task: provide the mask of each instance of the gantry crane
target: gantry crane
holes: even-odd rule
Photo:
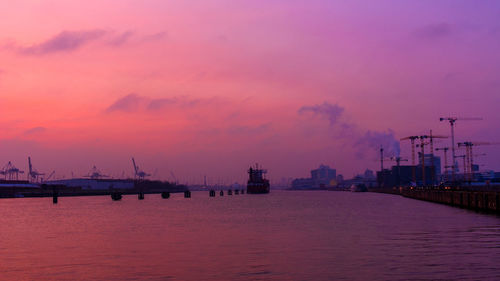
[[[449,117],[442,117],[438,120],[443,121],[449,121],[449,122],[451,129],[451,134],[452,162],[453,160],[452,167],[452,181],[456,180],[455,179],[455,149],[454,130],[454,126],[456,121],[459,120],[482,120],[482,118],[469,118]]]
[[[45,175],[44,173],[40,173],[34,169],[33,169],[30,156],[29,158],[28,156],[29,171],[28,174],[28,181],[31,182],[38,182],[39,176]]]
[[[88,177],[88,178],[96,180],[96,179],[100,179],[106,177],[110,177],[110,176],[102,174],[100,170],[97,169],[95,165],[94,165],[92,169],[90,170],[89,174],[84,176],[84,177]]]
[[[5,180],[18,180],[18,176],[19,174],[23,174],[25,172],[20,170],[11,163],[11,161],[10,161],[0,170],[0,174],[5,176]]]
[[[134,168],[135,173],[134,178],[137,179],[142,180],[146,177],[151,175],[147,173],[141,170],[140,170],[139,166],[137,166],[134,158],[132,156],[132,160]]]

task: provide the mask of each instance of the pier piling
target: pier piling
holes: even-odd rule
[[[53,204],[57,204],[58,202],[58,189],[55,187],[53,187]]]
[[[113,201],[117,201],[122,199],[122,197],[121,193],[117,192],[113,192],[111,195],[111,197]]]

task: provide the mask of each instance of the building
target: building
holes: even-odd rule
[[[303,190],[312,189],[314,184],[313,180],[310,178],[297,178],[292,181],[292,189],[301,190]]]
[[[425,179],[425,185],[432,185],[434,179],[434,184],[438,184],[439,177],[436,177],[435,172],[431,166],[425,166],[423,170],[421,165],[414,166],[410,165],[392,166],[391,169],[384,169],[384,172],[377,171],[377,182],[379,187],[390,187],[405,186],[422,185],[424,177]],[[413,179],[415,174],[415,180]]]
[[[433,165],[435,169],[434,174],[436,177],[440,177],[441,175],[441,161],[440,157],[436,156],[435,156],[432,154],[424,154],[424,165],[427,167],[433,167]],[[418,155],[420,170],[422,161],[421,153],[419,151]]]
[[[336,181],[336,170],[332,169],[328,166],[324,165],[319,165],[321,166],[317,169],[311,171],[311,177],[314,185],[320,187],[325,187],[333,185],[335,185]]]
[[[292,181],[292,189],[304,190],[305,189],[325,189],[337,185],[337,179],[336,170],[331,168],[326,165],[320,165],[318,169],[311,170],[311,178],[299,178]]]

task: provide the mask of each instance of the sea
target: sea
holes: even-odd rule
[[[138,200],[137,196],[127,195],[120,201],[112,201],[109,196],[61,197],[58,204],[52,204],[52,198],[30,198],[0,199],[0,280],[500,280],[500,217],[389,194],[327,191],[273,191],[269,194],[245,194],[210,197],[208,191],[193,192],[191,198],[184,198],[182,193],[174,194],[168,199],[162,199],[159,194],[147,194],[144,200]]]

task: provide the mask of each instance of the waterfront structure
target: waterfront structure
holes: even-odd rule
[[[99,190],[122,189],[133,189],[135,186],[133,180],[115,179],[97,179],[78,178],[74,179],[55,180],[46,183],[49,184],[62,185],[70,187],[81,187],[82,190]]]
[[[311,170],[310,175],[311,173],[311,178],[299,178],[292,181],[292,189],[325,189],[329,187],[336,186],[337,184],[337,180],[336,169],[333,169],[326,165],[320,164],[319,168]]]

